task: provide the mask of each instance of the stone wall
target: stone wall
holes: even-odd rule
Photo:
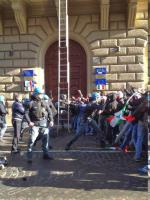
[[[110,14],[110,26],[108,31],[101,31],[99,23],[99,15],[89,15],[71,16],[69,22],[70,32],[75,34],[87,44],[88,49],[91,53],[91,56],[89,66],[92,72],[91,76],[87,83],[91,85],[91,92],[94,88],[94,68],[97,66],[107,66],[107,78],[109,85],[108,90],[112,91],[127,87],[128,84],[137,87],[143,87],[145,84],[145,74],[147,67],[145,60],[145,49],[148,35],[147,30],[148,26],[147,21],[147,12],[142,12],[137,14],[136,29],[131,30],[127,30],[125,14]],[[14,20],[4,20],[4,35],[0,35],[0,94],[4,94],[8,101],[9,107],[11,106],[13,99],[14,92],[19,92],[24,93],[23,88],[23,82],[21,74],[24,69],[35,68],[37,69],[45,66],[40,66],[39,57],[43,43],[49,39],[47,38],[56,38],[57,32],[57,19],[54,17],[48,18],[28,18],[28,33],[20,35],[16,24]],[[44,77],[44,74],[39,73],[37,77],[37,81],[40,81],[41,77]],[[116,46],[119,46],[119,51],[116,51]]]
[[[149,78],[148,83],[148,89],[150,92],[150,27],[149,25],[148,38],[148,80]],[[150,16],[148,21],[149,21],[150,24]]]

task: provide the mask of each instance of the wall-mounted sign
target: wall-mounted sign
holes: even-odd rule
[[[106,66],[95,66],[95,82],[96,90],[108,90],[108,85],[106,80],[107,68]]]
[[[24,70],[22,74],[23,77],[32,77],[37,75],[35,73],[34,70]]]
[[[94,69],[96,70],[95,71],[96,75],[105,75],[107,72],[105,67],[98,67]]]
[[[105,87],[107,86],[103,85],[97,85],[96,88],[96,90],[105,90]]]
[[[107,81],[106,83],[106,79],[96,79],[95,82],[96,85],[106,85]]]
[[[96,90],[108,90],[108,84],[104,85],[96,85]]]
[[[35,82],[33,80],[29,81],[27,79],[24,83],[24,90],[27,91],[33,91],[34,89]]]

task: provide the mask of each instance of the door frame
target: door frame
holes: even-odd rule
[[[85,51],[86,55],[87,73],[87,94],[91,93],[92,91],[92,58],[92,53],[90,49],[90,44],[88,44],[86,40],[81,36],[77,34],[73,33],[70,33],[70,35],[69,39],[73,40],[80,44],[82,46]],[[41,85],[45,91],[45,58],[46,52],[50,45],[51,45],[55,42],[58,41],[58,36],[57,34],[53,34],[51,37],[51,34],[45,42],[44,41],[38,53],[38,65],[41,69],[40,77],[41,83]],[[44,76],[41,76],[42,75]]]

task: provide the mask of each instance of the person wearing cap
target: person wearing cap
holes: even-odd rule
[[[47,102],[50,107],[52,111],[53,117],[55,117],[57,113],[57,111],[51,99],[48,95],[44,94],[43,96],[43,100]]]
[[[35,88],[33,93],[31,102],[30,102],[28,107],[25,112],[25,116],[28,123],[31,128],[29,142],[28,141],[27,158],[29,163],[33,162],[32,161],[32,151],[34,144],[34,143],[39,135],[42,135],[42,145],[43,155],[43,159],[52,159],[52,158],[49,154],[48,149],[49,151],[49,136],[48,117],[49,119],[49,126],[52,127],[53,127],[54,122],[53,121],[53,115],[51,110],[47,103],[44,101],[43,100],[43,90],[42,92],[41,88],[38,87],[36,88]]]
[[[22,101],[22,97],[21,94],[17,94],[16,92],[15,96],[15,100],[12,106],[12,122],[14,130],[14,134],[12,143],[12,147],[11,149],[12,153],[19,153],[20,150],[19,150],[18,146],[20,138],[21,132],[22,122],[24,117],[25,111]]]
[[[43,101],[45,101],[48,105],[52,111],[53,116],[54,118],[57,113],[57,111],[55,107],[54,106],[52,101],[48,95],[44,94],[43,97]],[[51,137],[53,128],[51,126],[49,129],[49,137]],[[41,135],[39,135],[36,140],[34,144],[35,147],[37,142],[38,141],[41,139]],[[52,148],[51,138],[49,141],[49,149],[53,149]],[[47,118],[48,122],[49,125],[49,118]]]
[[[5,105],[5,100],[4,96],[1,95],[0,98],[0,141],[3,142],[3,137],[7,129],[6,119],[5,119],[7,112]]]

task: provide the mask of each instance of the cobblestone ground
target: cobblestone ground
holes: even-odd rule
[[[98,149],[98,144],[94,137],[90,136],[81,138],[73,147],[74,151],[65,152],[63,149],[66,143],[73,136],[63,135],[52,139],[53,146],[53,150],[51,153],[55,159],[51,161],[46,161],[42,159],[42,152],[34,152],[33,157],[33,164],[28,164],[26,160],[26,152],[22,151],[20,155],[12,155],[8,152],[4,151],[5,150],[9,151],[11,146],[12,137],[12,133],[7,133],[5,137],[5,143],[0,146],[1,151],[0,155],[6,155],[9,162],[8,166],[4,170],[0,170],[0,200],[148,200],[148,194],[147,192],[148,184],[147,176],[138,175],[138,168],[144,165],[146,163],[135,163],[133,160],[134,153],[128,153],[104,151]],[[25,143],[21,145],[21,150],[26,150],[26,144],[27,138],[24,138]],[[39,142],[34,150],[40,150],[41,143]]]
[[[132,161],[133,154],[126,154],[106,152],[79,152],[74,151],[72,152],[53,152],[54,160],[52,161],[44,161],[42,158],[42,153],[34,153],[33,162],[31,165],[26,162],[26,154],[21,152],[21,155],[14,155],[12,156],[8,155],[9,163],[8,167],[0,171],[0,183],[1,185],[0,200],[37,200],[109,200],[148,200],[147,191],[147,177],[141,176],[137,174],[137,170],[140,165]]]

